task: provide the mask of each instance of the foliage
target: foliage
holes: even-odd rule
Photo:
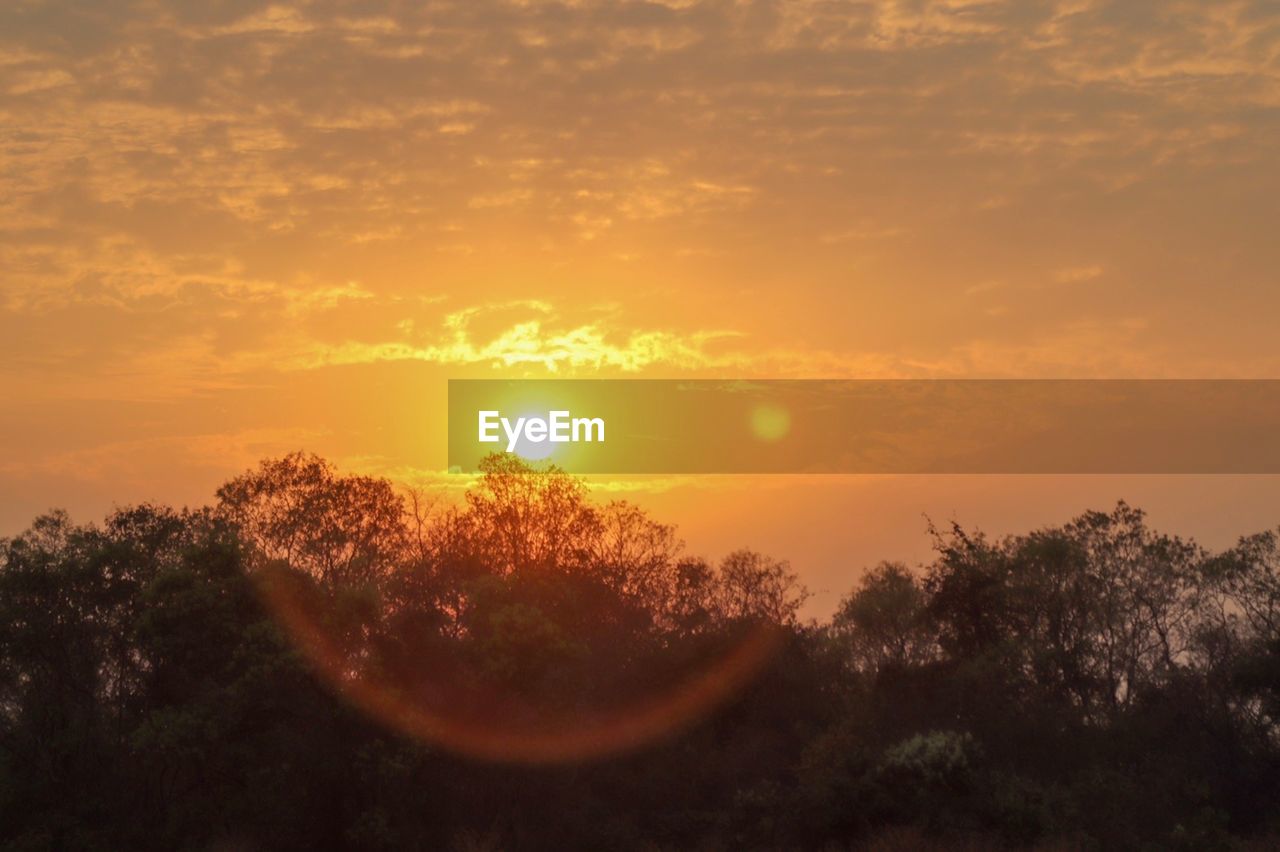
[[[675,531],[628,503],[594,504],[580,481],[495,455],[462,505],[435,510],[377,478],[343,476],[319,458],[297,455],[271,461],[225,484],[214,507],[184,512],[150,504],[116,511],[101,525],[80,526],[54,511],[0,546],[0,843],[11,849],[416,849],[1067,848],[1266,848],[1280,834],[1280,537],[1265,531],[1220,554],[1151,530],[1141,512],[1126,505],[997,542],[959,527],[935,532],[936,558],[920,571],[885,563],[865,573],[827,624],[800,621],[805,592],[788,563],[744,550],[713,562],[685,554]],[[642,747],[603,759],[536,766],[483,763],[376,723],[335,692],[307,645],[258,594],[261,583],[279,574],[313,602],[335,666],[354,683],[393,683],[416,700],[469,708],[477,720],[530,708],[584,724],[599,707],[643,702],[763,624],[780,636],[767,663],[726,704]]]

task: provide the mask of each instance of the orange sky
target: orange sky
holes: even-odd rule
[[[262,457],[305,447],[351,469],[430,483],[444,463],[444,396],[447,377],[594,376],[681,377],[1279,377],[1280,11],[1273,2],[819,1],[362,3],[108,3],[14,2],[0,10],[0,535],[16,532],[45,507],[66,505],[83,521],[137,499],[205,502],[219,482]],[[1280,483],[1270,478],[778,478],[606,483],[680,525],[693,548],[713,553],[747,543],[790,557],[828,604],[867,561],[927,556],[921,512],[1010,532],[1125,497],[1152,510],[1156,523],[1221,544],[1280,521]]]

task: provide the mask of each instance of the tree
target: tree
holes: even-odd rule
[[[855,670],[873,675],[887,667],[905,667],[922,665],[936,656],[937,643],[926,617],[927,596],[919,583],[902,563],[884,562],[863,576],[856,590],[842,601],[832,621],[832,632]]]
[[[233,479],[218,489],[219,511],[238,528],[251,546],[255,565],[277,562],[307,573],[324,582],[349,585],[372,582],[386,577],[409,550],[405,503],[386,480],[360,476],[338,476],[331,464],[313,455],[295,453],[281,459],[264,461],[258,468]]]
[[[595,504],[580,480],[495,457],[464,502],[432,512],[410,507],[385,480],[344,476],[314,456],[272,460],[226,484],[215,507],[190,511],[143,504],[85,526],[52,512],[0,546],[0,848],[655,848],[847,848],[888,844],[982,848],[1048,843],[1105,848],[1213,848],[1250,839],[1270,849],[1280,820],[1280,682],[1275,533],[1261,533],[1218,555],[1149,528],[1141,512],[1124,505],[998,541],[956,526],[935,535],[936,557],[919,572],[884,562],[860,578],[829,623],[800,622],[806,591],[787,562],[743,549],[716,562],[684,553],[674,530],[627,503]]]
[[[800,608],[808,596],[807,590],[799,584],[797,574],[792,571],[788,562],[774,559],[750,550],[738,550],[727,555],[720,564],[719,572],[722,585],[721,604],[724,617],[731,620],[757,620],[784,626],[794,625]]]

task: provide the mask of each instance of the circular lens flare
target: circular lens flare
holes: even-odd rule
[[[529,705],[510,695],[477,687],[475,673],[447,656],[423,654],[429,676],[423,679],[421,666],[414,677],[387,667],[370,666],[357,638],[361,632],[334,615],[327,597],[309,579],[286,569],[265,568],[254,573],[264,602],[324,680],[346,700],[388,727],[468,756],[502,762],[541,764],[587,760],[633,749],[671,735],[705,717],[744,688],[772,657],[783,636],[779,628],[766,624],[752,625],[697,666],[680,670],[675,677],[623,702],[547,706]]]
[[[759,405],[751,411],[751,428],[753,433],[759,440],[772,443],[780,440],[786,437],[790,430],[791,422],[790,414],[786,409],[773,405]]]

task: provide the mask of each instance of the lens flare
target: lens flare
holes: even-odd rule
[[[775,405],[761,405],[755,407],[751,413],[751,425],[752,433],[759,439],[766,442],[776,442],[786,437],[790,430],[791,420],[789,412],[785,409]]]
[[[695,665],[673,671],[674,676],[620,702],[535,704],[482,685],[478,673],[457,659],[424,645],[412,669],[369,665],[369,648],[362,642],[360,625],[338,615],[329,597],[304,576],[287,569],[264,568],[254,572],[261,598],[325,682],[346,700],[387,727],[463,755],[491,761],[527,764],[552,764],[601,758],[667,738],[703,718],[740,692],[772,658],[782,639],[782,630],[771,624],[753,624]],[[407,635],[391,638],[413,644]]]

